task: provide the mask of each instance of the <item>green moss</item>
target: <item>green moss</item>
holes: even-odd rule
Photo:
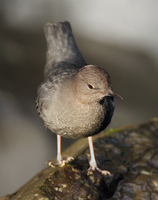
[[[120,129],[119,128],[113,129],[115,128],[110,128],[110,129],[106,131],[106,135],[110,135],[116,132],[120,131]]]

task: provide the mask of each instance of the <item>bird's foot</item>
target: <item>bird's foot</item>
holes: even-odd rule
[[[67,164],[73,160],[75,159],[73,157],[69,157],[66,159],[62,159],[62,160],[57,162],[57,163],[54,164],[52,161],[49,160],[45,163],[48,164],[50,167],[55,168],[57,166],[63,167],[63,165],[64,167],[66,163]]]
[[[107,175],[111,176],[111,173],[110,172],[106,170],[102,170],[96,166],[95,167],[95,168],[90,166],[88,170],[87,175],[92,175],[95,170],[99,172],[103,175]]]

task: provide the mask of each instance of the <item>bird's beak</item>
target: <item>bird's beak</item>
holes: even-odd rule
[[[116,93],[113,93],[113,95],[115,98],[123,100],[123,97]]]
[[[109,96],[112,96],[118,99],[124,100],[123,99],[123,97],[122,97],[118,94],[112,91],[109,93]]]

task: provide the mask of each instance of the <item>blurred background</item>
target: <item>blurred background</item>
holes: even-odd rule
[[[158,116],[158,28],[158,1],[154,0],[133,1],[127,0],[121,0],[118,2],[114,0],[109,1],[95,0],[80,1],[72,0],[63,1],[57,0],[14,0],[10,1],[0,0],[0,197],[7,194],[14,192],[29,180],[42,169],[46,167],[45,162],[50,159],[54,159],[56,155],[56,136],[44,128],[42,120],[38,116],[35,107],[35,103],[37,87],[43,80],[43,71],[45,63],[46,44],[43,29],[44,24],[47,22],[70,21],[79,48],[88,64],[95,64],[105,68],[111,74],[113,87],[115,91],[125,98],[123,101],[116,100],[116,106],[115,113],[110,126],[112,128],[146,121],[153,117]],[[63,149],[70,145],[75,140],[66,139],[62,140]]]

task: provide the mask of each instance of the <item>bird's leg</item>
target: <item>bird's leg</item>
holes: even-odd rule
[[[57,163],[55,164],[52,163],[52,161],[49,161],[47,162],[49,166],[54,167],[60,165],[61,167],[65,165],[65,164],[70,162],[71,161],[75,159],[73,157],[69,157],[65,160],[62,159],[61,148],[61,136],[59,135],[57,135]]]
[[[93,171],[97,170],[98,171],[104,175],[110,175],[112,174],[108,171],[99,169],[97,166],[96,160],[95,157],[94,149],[92,137],[90,137],[92,136],[88,137],[89,146],[91,159],[90,160],[89,164],[90,166],[88,170],[88,175],[90,175]]]
[[[65,160],[62,159],[61,150],[61,136],[59,135],[57,135],[57,164],[63,166],[67,163],[68,163],[73,160],[75,159],[73,157],[69,157]]]
[[[62,161],[61,148],[61,136],[59,135],[57,135],[57,163],[60,165],[62,165]]]

